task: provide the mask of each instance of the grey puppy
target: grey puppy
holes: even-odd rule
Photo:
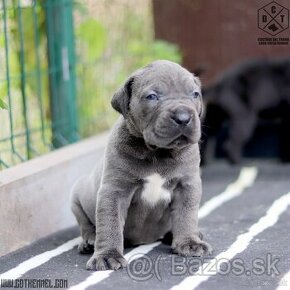
[[[92,270],[118,269],[125,266],[127,262],[123,256],[124,242],[135,245],[153,242],[162,238],[169,233],[173,235],[172,246],[175,253],[185,256],[201,256],[212,252],[209,244],[201,240],[198,228],[198,212],[202,189],[199,167],[200,163],[199,142],[201,134],[200,116],[202,111],[201,89],[199,79],[179,65],[168,61],[159,60],[135,72],[115,94],[112,100],[112,107],[122,114],[112,130],[105,152],[104,160],[98,165],[91,175],[78,181],[74,187],[71,208],[78,222],[83,240],[79,246],[79,252],[83,253],[95,251],[87,263],[87,269]]]

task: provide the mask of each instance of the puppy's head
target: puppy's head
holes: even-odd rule
[[[143,138],[149,149],[160,148],[169,148],[167,149],[181,148],[199,141],[201,134],[200,118],[202,110],[201,85],[199,79],[179,65],[172,62],[162,60],[154,62],[131,75],[124,85],[114,95],[112,101],[112,107],[124,116],[129,131],[134,135]]]

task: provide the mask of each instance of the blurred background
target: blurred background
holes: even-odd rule
[[[109,104],[113,93],[132,71],[157,59],[167,59],[181,64],[201,78],[204,88],[205,107],[203,138],[201,144],[205,163],[217,158],[226,158],[233,163],[239,163],[244,158],[275,158],[282,161],[289,161],[289,111],[290,88],[289,20],[288,1],[280,0],[275,7],[266,5],[271,1],[150,0],[0,0],[0,108],[0,170],[109,129],[117,116]],[[266,14],[269,21],[264,21]]]

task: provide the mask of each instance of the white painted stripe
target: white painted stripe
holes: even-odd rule
[[[290,204],[290,192],[281,197],[275,201],[264,216],[260,218],[258,222],[252,225],[247,232],[239,235],[234,243],[230,246],[228,250],[222,252],[213,260],[209,262],[202,265],[197,272],[197,274],[186,278],[179,284],[171,288],[173,290],[189,290],[195,289],[203,282],[209,279],[209,277],[215,275],[220,269],[221,263],[217,263],[215,262],[221,259],[225,259],[229,260],[246,249],[253,238],[268,228],[276,224],[278,220],[280,215],[285,212]],[[213,269],[215,266],[217,270],[216,273],[210,271],[205,273],[204,269]]]
[[[95,272],[82,282],[69,288],[71,290],[83,290],[90,286],[91,286],[100,282],[106,278],[108,278],[111,273],[115,271],[111,270],[108,270],[106,271],[99,271]],[[125,255],[125,258],[130,262],[143,256],[149,252],[160,244],[160,242],[156,242],[156,243],[149,244],[136,247]]]
[[[201,209],[200,207],[199,214],[199,218],[203,218],[208,215],[214,210],[222,205],[226,202],[242,194],[246,188],[250,187],[254,182],[257,176],[258,171],[256,167],[245,167],[241,169],[239,176],[236,181],[228,185],[224,192],[214,197],[205,203]]]
[[[156,247],[162,243],[160,242],[156,242],[154,243],[148,244],[139,246],[135,248],[126,254],[125,257],[128,261],[132,261],[136,259],[135,256],[141,253],[143,256],[148,253]]]
[[[45,263],[51,259],[61,254],[70,250],[74,247],[80,243],[81,239],[82,238],[78,237],[71,240],[52,250],[48,251],[45,252],[33,257],[21,263],[17,266],[4,273],[0,274],[0,280],[3,279],[16,279],[20,277],[27,272]]]
[[[289,272],[285,274],[282,278],[279,283],[279,285],[276,290],[285,290],[290,289],[290,270]]]

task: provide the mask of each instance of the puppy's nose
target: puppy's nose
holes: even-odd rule
[[[181,108],[183,109],[177,109],[171,117],[174,121],[174,122],[178,124],[178,125],[185,126],[189,124],[192,118],[191,114],[188,111],[188,110]]]

